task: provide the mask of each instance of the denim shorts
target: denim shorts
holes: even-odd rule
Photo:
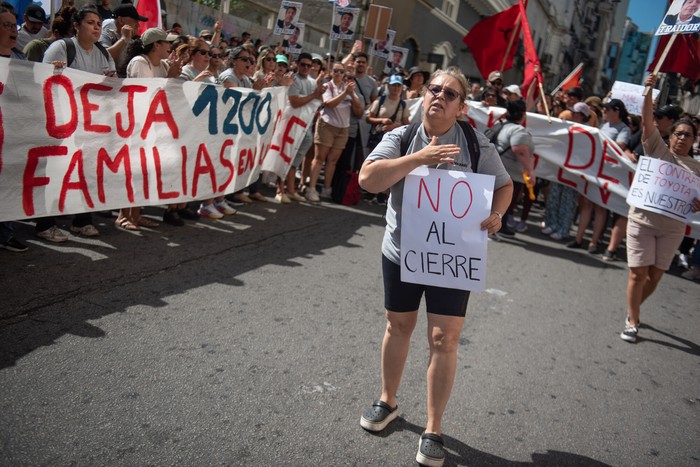
[[[412,312],[418,310],[423,294],[425,294],[427,312],[432,314],[461,317],[465,317],[470,291],[403,282],[400,277],[401,267],[382,255],[382,265],[384,285],[385,303],[386,310],[394,312]]]

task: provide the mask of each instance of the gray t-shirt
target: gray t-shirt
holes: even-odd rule
[[[531,135],[528,130],[521,125],[513,122],[509,122],[504,124],[497,136],[495,144],[497,150],[501,155],[503,164],[509,174],[514,181],[521,183],[525,183],[522,173],[523,169],[522,165],[515,157],[512,146],[524,145],[528,146],[528,150],[531,156],[534,152],[534,147]]]
[[[21,25],[18,29],[17,37],[15,46],[18,50],[22,51],[26,45],[30,42],[35,39],[40,39],[47,38],[50,34],[49,30],[43,26],[38,33],[34,34],[31,33]]]
[[[362,76],[364,77],[355,78],[357,85],[355,92],[356,96],[363,102],[363,110],[368,108],[367,107],[371,104],[372,100],[378,96],[378,87],[376,81],[368,75]],[[349,137],[353,138],[357,136],[358,126],[358,122],[361,118],[355,117],[354,113],[351,113],[349,131]]]
[[[202,72],[189,64],[183,67],[180,74],[179,79],[189,81],[193,80]],[[213,76],[209,76],[201,81],[201,82],[209,84],[216,84],[216,80]]]
[[[317,86],[316,80],[309,76],[304,78],[297,74],[294,78],[293,82],[290,86],[288,92],[288,96],[306,96],[312,94],[315,90]]]
[[[391,187],[387,207],[386,220],[387,224],[382,245],[382,252],[389,260],[400,265],[401,212],[404,184],[403,179]],[[483,134],[476,132],[480,148],[479,168],[478,173],[496,176],[495,185],[495,190],[507,184],[510,179],[495,148]],[[455,159],[455,164],[441,164],[429,167],[450,170],[460,170],[466,172],[472,172],[467,140],[460,126],[456,123],[446,134],[438,138],[438,144],[456,144],[463,150]],[[400,157],[401,137],[409,126],[403,126],[389,132],[375,148],[367,159],[372,160],[394,159]],[[407,154],[413,154],[429,144],[429,140],[421,123],[413,140],[408,147]]]
[[[104,75],[107,72],[116,72],[115,62],[107,52],[107,58],[95,45],[89,52],[81,47],[76,37],[70,39],[74,44],[76,51],[76,55],[74,60],[70,67],[76,69],[96,74]],[[67,51],[65,42],[62,40],[57,40],[52,43],[44,54],[43,63],[50,63],[54,61],[60,61],[67,62]]]
[[[610,122],[605,122],[600,128],[601,133],[605,134],[608,137],[617,143],[623,143],[627,146],[631,145],[630,144],[631,134],[629,127],[625,123],[621,122],[614,124],[608,123]]]
[[[232,68],[228,68],[219,75],[218,82],[219,84],[228,83],[233,83],[235,87],[252,88],[253,86],[251,80],[247,76],[243,76],[242,80],[237,77]]]

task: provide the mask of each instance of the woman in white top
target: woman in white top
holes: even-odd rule
[[[315,152],[311,170],[309,189],[306,197],[312,201],[318,201],[318,196],[315,189],[322,168],[325,163],[324,184],[321,195],[330,198],[331,190],[331,185],[337,161],[346,145],[348,138],[348,129],[350,125],[350,116],[351,110],[357,118],[361,117],[363,112],[363,105],[355,93],[356,83],[354,79],[346,79],[346,73],[345,66],[341,63],[334,63],[332,70],[332,77],[323,96],[323,106],[317,121],[314,137]],[[308,193],[313,193],[316,199],[309,197]]]

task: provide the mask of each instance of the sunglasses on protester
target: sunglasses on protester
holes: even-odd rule
[[[438,95],[442,92],[447,102],[451,102],[462,96],[457,92],[447,87],[433,84],[427,86],[427,88],[431,93],[434,97],[438,97]]]
[[[236,60],[239,60],[246,61],[251,64],[254,64],[255,62],[255,60],[251,57],[236,57]]]
[[[201,49],[197,49],[193,51],[194,54],[198,53],[203,56],[207,55],[211,56],[211,52],[206,50]]]

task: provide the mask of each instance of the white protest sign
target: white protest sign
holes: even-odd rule
[[[700,3],[696,0],[674,0],[657,30],[655,35],[666,35],[674,33],[688,34],[700,31]]]
[[[657,213],[686,223],[691,215],[692,202],[694,198],[700,198],[700,177],[671,162],[645,156],[640,158],[627,198],[628,204],[639,208]]]
[[[487,258],[487,232],[480,229],[481,222],[489,216],[492,202],[495,178],[488,175],[419,167],[406,176],[403,190],[401,241],[401,281],[463,290],[478,291],[485,289]]]
[[[644,86],[634,84],[620,81],[616,81],[613,85],[611,92],[611,99],[620,99],[625,105],[627,111],[631,114],[641,115],[642,111],[643,97]],[[652,92],[653,99],[656,100],[661,91],[657,89],[653,89]]]

